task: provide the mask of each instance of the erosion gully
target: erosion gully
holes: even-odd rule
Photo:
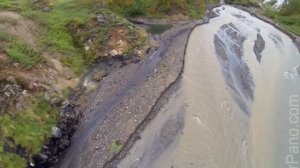
[[[189,39],[186,51],[184,71],[180,84],[156,117],[143,132],[140,140],[135,143],[125,158],[119,162],[117,167],[122,168],[217,168],[225,167],[238,168],[282,168],[291,165],[293,161],[299,161],[300,155],[292,149],[295,145],[299,147],[299,113],[294,109],[299,109],[300,101],[300,54],[292,40],[285,34],[275,28],[271,25],[264,22],[246,12],[227,5],[213,9],[219,16],[210,20],[209,24],[205,24],[195,28]],[[298,118],[298,122],[291,122],[291,117]],[[292,134],[291,130],[297,131]]]

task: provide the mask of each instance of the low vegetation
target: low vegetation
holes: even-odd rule
[[[119,150],[121,150],[123,146],[121,142],[117,140],[114,140],[111,145],[111,152],[115,154],[119,152],[121,151]]]
[[[292,32],[297,35],[300,35],[300,10],[299,12],[300,6],[300,1],[298,0],[291,0],[289,1],[284,3],[281,8],[277,9],[272,8],[271,5],[273,4],[266,5],[264,8],[264,15],[272,19],[277,22],[286,29]]]
[[[0,32],[0,40],[3,43],[1,49],[5,51],[6,52],[8,57],[13,61],[19,63],[26,68],[30,69],[42,60],[41,54],[30,47],[21,41],[14,37],[6,33],[2,32]]]
[[[47,101],[40,97],[32,98],[28,103],[30,105],[25,109],[18,112],[11,112],[5,114],[0,117],[0,145],[0,165],[1,168],[26,167],[25,159],[20,156],[6,151],[14,151],[20,148],[25,149],[24,157],[30,157],[38,153],[42,149],[43,145],[47,139],[51,136],[52,131],[52,127],[56,125],[58,115],[58,111],[55,109],[53,109]],[[2,146],[6,146],[6,148],[10,148],[12,150],[4,150]]]

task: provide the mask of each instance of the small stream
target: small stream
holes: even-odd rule
[[[271,168],[300,167],[300,156],[299,152],[300,140],[300,115],[299,111],[300,101],[300,55],[296,47],[290,38],[270,25],[252,16],[248,13],[230,6],[224,5],[213,10],[220,16],[210,20],[209,24],[198,26],[191,34],[187,48],[184,73],[179,88],[170,98],[168,102],[141,135],[141,140],[137,141],[127,156],[119,163],[118,168]]]

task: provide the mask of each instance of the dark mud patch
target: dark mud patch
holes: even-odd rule
[[[230,23],[222,26],[217,33],[214,38],[215,48],[218,58],[223,70],[223,74],[225,77],[226,83],[230,89],[234,98],[241,109],[248,115],[250,115],[249,110],[249,100],[253,102],[254,96],[254,84],[252,75],[248,66],[242,58],[244,52],[243,48],[243,44],[246,38],[239,30],[234,24]]]
[[[261,54],[265,48],[266,44],[265,46],[265,42],[263,38],[259,32],[257,35],[257,38],[255,42],[254,47],[253,49],[256,56],[258,62],[261,62],[262,55]]]

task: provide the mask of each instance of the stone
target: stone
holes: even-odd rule
[[[53,137],[57,138],[61,138],[62,137],[62,133],[60,128],[56,127],[52,127],[52,133]]]
[[[114,56],[118,55],[118,51],[114,49],[109,53],[113,56]]]

